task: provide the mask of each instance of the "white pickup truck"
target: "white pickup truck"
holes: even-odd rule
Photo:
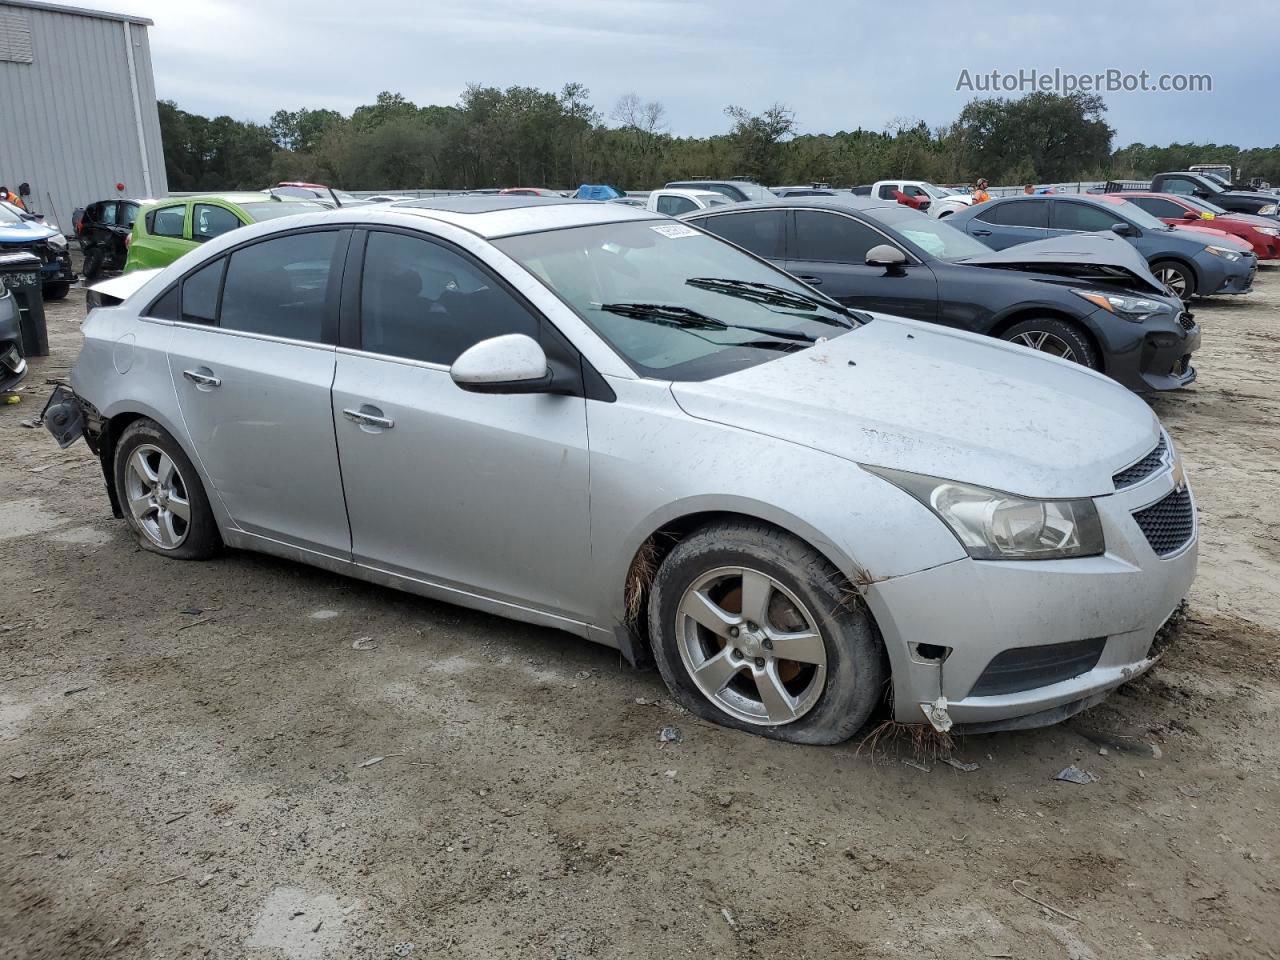
[[[883,180],[870,185],[852,188],[855,194],[891,201],[895,200],[895,191],[899,191],[913,199],[919,198],[929,202],[925,212],[935,218],[943,218],[960,211],[972,205],[972,198],[967,194],[954,192],[925,181],[897,180]]]
[[[719,205],[726,205],[734,202],[721,193],[708,190],[680,189],[663,188],[651,192],[644,206],[647,210],[671,216]]]

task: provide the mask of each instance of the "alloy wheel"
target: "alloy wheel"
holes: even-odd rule
[[[129,456],[124,472],[126,501],[138,528],[158,547],[168,550],[177,549],[186,539],[189,531],[191,508],[185,481],[173,459],[159,447],[151,444],[140,444]]]
[[[1011,338],[1009,342],[1026,346],[1039,351],[1074,362],[1079,362],[1075,350],[1063,339],[1051,333],[1044,331],[1031,330],[1019,334]]]
[[[1155,272],[1156,278],[1171,289],[1179,298],[1185,300],[1188,293],[1188,279],[1182,271],[1172,267],[1164,267]]]
[[[761,726],[776,726],[797,720],[815,705],[824,689],[828,658],[817,620],[799,598],[776,579],[758,570],[736,566],[718,568],[703,574],[686,589],[676,613],[676,638],[682,661],[695,685],[717,708],[742,721]]]

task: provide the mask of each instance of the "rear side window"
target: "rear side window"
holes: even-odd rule
[[[993,209],[985,212],[983,218],[989,222],[1002,225],[1041,228],[1048,228],[1048,202],[1044,200],[1014,200],[994,205]]]
[[[139,208],[137,203],[121,202],[119,205],[119,225],[128,228],[132,228],[137,216]]]
[[[668,216],[673,216],[696,209],[697,205],[687,197],[671,196],[659,196],[657,204],[657,211]]]
[[[539,319],[476,265],[447,247],[415,237],[375,231],[369,235],[365,254],[361,296],[361,349],[384,355],[449,365],[467,348],[487,338],[516,333],[539,339]]]
[[[1190,179],[1177,177],[1163,179],[1161,187],[1162,192],[1188,196],[1193,195],[1198,185]]]
[[[1065,201],[1058,201],[1054,212],[1055,220],[1055,227],[1059,229],[1081,231],[1107,231],[1115,224],[1124,222],[1122,219],[1097,206],[1081,203]]]
[[[183,238],[186,205],[175,205],[161,208],[148,212],[145,219],[147,232],[154,236],[174,238]]]
[[[783,238],[786,213],[782,211],[761,211],[723,214],[697,221],[698,226],[748,250],[759,257],[778,260],[783,258]]]
[[[789,259],[862,264],[870,248],[887,242],[884,236],[857,220],[841,214],[802,210],[795,213],[796,246]]]
[[[313,342],[322,342],[328,287],[339,237],[336,231],[295,234],[279,237],[236,250],[229,258],[223,290],[219,326],[227,329]]]
[[[878,197],[882,199],[891,200],[895,199],[895,194],[898,188],[895,184],[882,184],[878,190]]]
[[[242,226],[241,222],[235,214],[223,207],[207,204],[195,204],[193,210],[192,240],[203,242]]]
[[[101,203],[96,218],[102,225],[115,225],[116,221],[117,204],[113,201],[110,201]]]
[[[181,305],[181,319],[187,323],[210,324],[216,323],[219,291],[226,259],[220,258],[191,274],[182,282]]]

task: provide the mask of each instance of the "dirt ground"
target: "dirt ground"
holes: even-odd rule
[[[839,749],[786,746],[699,723],[670,704],[655,672],[634,672],[613,652],[569,637],[393,592],[278,560],[235,552],[203,565],[172,562],[139,550],[109,511],[96,464],[83,444],[61,452],[43,430],[24,428],[79,349],[82,291],[49,311],[53,357],[33,363],[21,404],[0,409],[0,958],[608,958],[615,957],[974,958],[1274,958],[1280,956],[1280,590],[1280,322],[1280,269],[1265,269],[1253,296],[1198,305],[1205,336],[1195,388],[1153,401],[1184,454],[1202,511],[1201,566],[1184,632],[1153,672],[1087,713],[1051,730],[964,738],[953,757],[979,766],[966,773],[904,743],[853,741]],[[1086,786],[1053,780],[1070,763],[1098,776]],[[680,727],[681,742],[659,743],[665,725]]]

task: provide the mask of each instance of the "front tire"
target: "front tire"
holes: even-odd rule
[[[827,559],[794,536],[762,523],[735,521],[704,527],[679,542],[661,564],[651,590],[648,615],[655,662],[674,698],[689,710],[713,722],[774,739],[807,744],[833,744],[845,741],[861,728],[882,698],[886,669],[882,645],[860,597]]]
[[[42,289],[43,299],[46,301],[59,301],[65,299],[69,294],[71,283],[67,281],[59,281],[44,284]]]
[[[1083,365],[1094,370],[1099,370],[1101,365],[1096,349],[1081,329],[1071,323],[1051,317],[1044,317],[1020,321],[1001,334],[1001,339]]]
[[[1151,265],[1151,271],[1159,281],[1168,285],[1181,300],[1188,303],[1195,294],[1197,287],[1195,274],[1187,267],[1175,261],[1160,261]]]
[[[113,456],[116,490],[122,510],[141,547],[177,559],[202,560],[216,555],[222,543],[210,505],[194,466],[175,440],[154,421],[140,418],[127,426],[116,445]]]

